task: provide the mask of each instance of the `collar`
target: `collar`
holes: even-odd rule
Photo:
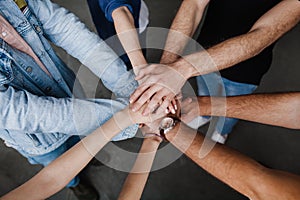
[[[42,69],[44,72],[50,76],[51,76],[48,70],[47,69],[36,55],[31,48],[26,42],[10,24],[10,23],[6,21],[6,19],[1,16],[3,15],[0,15],[0,38],[1,38],[9,45],[14,48],[27,54],[33,58],[36,62]]]

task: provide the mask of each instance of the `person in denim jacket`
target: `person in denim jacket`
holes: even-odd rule
[[[24,1],[26,6],[21,8],[13,0],[1,0],[0,5],[0,15],[7,24],[1,22],[0,53],[0,113],[2,117],[0,121],[0,138],[4,140],[6,145],[15,149],[28,159],[31,164],[41,164],[45,166],[62,154],[79,140],[78,135],[86,135],[90,133],[110,118],[113,114],[126,106],[128,97],[137,85],[132,73],[127,72],[125,65],[104,41],[85,27],[74,14],[48,0],[32,0]],[[68,54],[78,59],[82,64],[86,66],[103,81],[104,85],[115,94],[117,100],[101,99],[85,99],[83,91],[74,74],[55,53],[48,41],[66,50]],[[116,141],[133,137],[138,129],[136,124],[125,129],[112,139]],[[67,187],[75,187],[79,182],[78,178],[74,178]]]

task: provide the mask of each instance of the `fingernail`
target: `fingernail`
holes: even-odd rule
[[[175,114],[176,112],[172,107],[171,113],[172,111],[172,114]]]
[[[175,103],[174,108],[175,106],[175,110],[177,110],[177,105]]]
[[[167,110],[166,108],[165,113],[168,114],[169,112],[168,108]]]

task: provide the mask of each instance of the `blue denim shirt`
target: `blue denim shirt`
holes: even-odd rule
[[[0,136],[8,146],[15,148],[24,155],[41,155],[53,151],[66,141],[72,135],[86,135],[90,133],[114,115],[112,114],[126,107],[126,99],[137,86],[132,73],[127,72],[124,64],[106,44],[95,34],[91,32],[71,13],[48,0],[28,0],[28,10],[23,14],[12,0],[0,0],[0,13],[16,30],[30,46],[48,70],[52,77],[48,76],[36,63],[30,56],[10,46],[0,38],[0,113],[2,120],[0,120]],[[51,47],[48,40],[54,44],[61,47],[84,64],[101,79],[107,88],[114,92],[117,98],[116,100],[102,99],[83,99],[84,94],[79,83],[74,86],[75,74],[60,60]],[[114,140],[119,140],[134,137],[138,126],[134,125],[122,131]]]

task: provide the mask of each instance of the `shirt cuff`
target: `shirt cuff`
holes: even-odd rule
[[[105,17],[109,20],[107,21],[113,22],[112,13],[114,10],[120,7],[126,6],[133,15],[133,10],[132,6],[124,1],[125,2],[120,1],[116,2],[113,1],[109,3],[106,7],[105,12]]]

